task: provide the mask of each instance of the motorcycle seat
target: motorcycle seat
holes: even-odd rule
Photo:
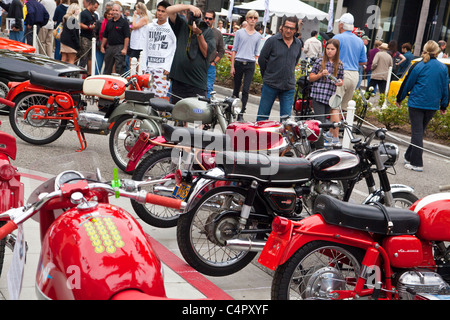
[[[236,178],[249,179],[277,184],[291,184],[296,182],[307,181],[311,178],[312,172],[311,162],[303,158],[270,156],[258,153],[238,152],[225,152],[220,155],[216,155],[216,163],[223,168],[227,177]]]
[[[128,101],[132,101],[141,103],[145,104],[149,104],[149,101],[154,97],[154,93],[144,91],[134,90],[126,90],[125,93],[125,100]]]
[[[416,233],[419,227],[420,221],[418,214],[410,210],[392,207],[384,207],[390,220],[394,224],[388,233],[387,223],[388,225],[387,217],[378,206],[372,205],[353,204],[339,200],[330,196],[324,195],[319,195],[315,200],[313,213],[317,213],[322,216],[326,223],[353,229],[370,232],[378,234],[401,235],[411,235]]]
[[[30,83],[35,85],[39,85],[49,89],[54,90],[66,92],[73,92],[82,91],[83,87],[84,79],[74,78],[44,75],[30,70],[29,75],[30,79]]]
[[[150,106],[155,110],[161,112],[172,112],[174,105],[170,103],[166,99],[158,98],[154,98],[150,99]]]
[[[167,142],[174,143],[178,145],[197,148],[202,149],[208,151],[223,151],[230,150],[231,142],[231,138],[224,134],[208,131],[186,127],[177,127],[171,126],[167,124],[162,124],[162,130],[163,136]]]

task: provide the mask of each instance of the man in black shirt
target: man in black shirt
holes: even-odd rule
[[[80,13],[80,43],[81,49],[79,55],[81,59],[80,62],[80,66],[83,67],[88,66],[88,74],[90,74],[91,68],[91,53],[93,32],[97,18],[94,12],[98,9],[99,4],[97,0],[89,0],[87,4],[87,8]]]
[[[126,55],[130,37],[130,31],[128,21],[122,17],[122,7],[115,3],[112,8],[113,18],[109,20],[103,33],[103,38],[101,48],[101,52],[105,54],[104,61],[105,65],[104,74],[111,74],[114,64],[115,66],[115,73],[122,74],[125,72],[126,65],[125,58]]]

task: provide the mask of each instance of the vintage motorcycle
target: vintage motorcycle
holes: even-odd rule
[[[163,136],[153,139],[147,139],[143,136],[130,153],[130,159],[136,159],[133,151],[145,150],[153,146],[163,146],[163,150],[156,151],[144,158],[132,175],[134,180],[141,181],[148,179],[158,179],[164,177],[172,177],[171,181],[158,185],[152,185],[153,189],[148,191],[167,196],[171,196],[185,200],[193,184],[193,177],[199,172],[215,168],[215,152],[229,150],[240,151],[275,153],[281,156],[292,156],[303,157],[310,152],[311,147],[310,142],[316,141],[321,134],[321,130],[318,126],[319,122],[314,120],[310,120],[302,122],[295,122],[286,118],[281,123],[277,121],[244,122],[235,122],[228,125],[224,134],[186,128],[175,128],[163,124]],[[131,200],[133,208],[141,219],[151,225],[159,227],[171,227],[176,226],[179,213],[167,208],[151,205],[143,205]],[[175,174],[181,165],[185,178],[180,177],[179,182],[175,178]],[[130,160],[129,167],[137,161]]]
[[[224,152],[220,163],[216,154],[217,167],[204,173],[199,173],[197,180],[186,201],[188,204],[185,211],[179,216],[177,227],[177,242],[184,259],[199,272],[214,276],[223,276],[236,272],[246,266],[264,246],[274,218],[280,216],[296,221],[310,215],[315,199],[320,195],[328,195],[348,202],[358,181],[365,180],[370,193],[363,203],[367,204],[376,201],[392,206],[411,206],[417,199],[412,188],[404,185],[390,185],[386,167],[394,166],[398,158],[398,149],[396,145],[384,142],[384,129],[377,129],[364,140],[352,138],[354,150],[346,149],[323,149],[312,152],[305,158],[275,157],[259,154]],[[320,124],[322,128],[343,126],[344,123]],[[376,172],[382,185],[377,190],[374,176]],[[380,137],[381,144],[371,143],[375,136]]]
[[[126,168],[125,153],[119,146],[133,145],[142,130],[154,136],[160,135],[160,123],[166,120],[170,115],[170,108],[166,100],[153,98],[154,94],[140,90],[148,85],[151,80],[149,75],[134,75],[126,79],[119,76],[92,76],[85,79],[44,76],[30,71],[29,76],[30,80],[20,83],[10,82],[10,90],[6,99],[15,103],[9,114],[9,119],[13,130],[24,141],[34,144],[48,144],[59,138],[66,129],[73,130],[77,133],[81,152],[87,148],[85,133],[108,135],[111,131],[110,140],[110,151],[115,162],[122,169]],[[130,87],[135,90],[125,90]]]
[[[109,203],[108,197],[112,195],[136,199],[136,201],[158,203],[181,210],[185,204],[180,200],[163,197],[138,190],[139,183],[128,179],[118,180],[116,168],[114,180],[110,183],[102,182],[99,172],[95,175],[68,170],[45,182],[35,190],[26,205],[10,209],[0,215],[0,219],[7,222],[0,229],[0,240],[18,228],[18,239],[23,239],[15,243],[13,256],[17,252],[23,258],[16,261],[10,266],[17,272],[23,269],[24,252],[23,229],[21,225],[31,217],[38,219],[40,227],[41,247],[40,258],[36,275],[36,291],[39,298],[64,300],[81,299],[85,300],[130,299],[166,299],[161,264],[141,226],[131,215],[121,208]]]
[[[10,159],[15,160],[16,158],[17,150],[16,139],[11,135],[5,132],[0,131],[0,214],[12,208],[18,207],[24,205],[24,186],[20,179],[20,175],[15,167],[11,164]],[[6,245],[11,248],[11,243],[13,243],[15,239],[14,235],[10,235],[0,241],[0,276],[2,272]],[[10,105],[10,102],[4,99],[0,98],[0,104]],[[6,222],[0,221],[0,227]]]
[[[272,287],[272,299],[354,299],[368,297],[373,299],[388,300],[436,299],[450,296],[450,260],[448,243],[450,236],[448,224],[450,211],[450,193],[440,193],[427,196],[414,203],[409,210],[385,207],[379,204],[373,205],[358,205],[346,203],[325,195],[319,196],[316,200],[313,215],[301,221],[294,221],[281,217],[275,218],[272,225],[272,232],[258,260],[261,264],[275,271]]]

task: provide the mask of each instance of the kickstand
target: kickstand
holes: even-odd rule
[[[80,152],[81,152],[87,148],[87,142],[85,138],[84,132],[77,131],[77,135],[80,142],[80,148],[75,151]]]

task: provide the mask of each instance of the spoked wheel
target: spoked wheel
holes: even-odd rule
[[[330,299],[334,298],[331,292],[337,290],[353,290],[359,275],[360,268],[364,253],[361,249],[350,247],[335,243],[320,241],[317,241],[308,243],[302,247],[282,265],[278,267],[274,275],[272,286],[272,300]]]
[[[9,88],[7,84],[1,81],[0,82],[0,98],[6,98],[7,95],[9,91]],[[10,108],[3,104],[0,104],[0,110],[6,110]]]
[[[419,199],[417,196],[411,193],[405,192],[397,192],[393,194],[393,198],[394,202],[393,207],[407,209]],[[384,200],[380,202],[384,203]]]
[[[134,172],[132,179],[138,181],[142,181],[150,178],[154,180],[171,177],[172,179],[166,182],[160,184],[143,187],[142,188],[151,193],[170,197],[176,185],[174,174],[177,169],[177,165],[175,161],[172,160],[172,149],[165,149],[163,150],[159,150],[148,156],[141,162]],[[142,204],[132,200],[131,201],[133,208],[138,216],[145,222],[153,226],[163,228],[168,228],[176,226],[179,215],[178,210],[152,204]]]
[[[239,222],[239,215],[245,199],[245,190],[229,187],[220,187],[210,191],[205,194],[197,205],[190,211],[180,216],[177,227],[177,242],[184,259],[195,269],[204,274],[214,276],[223,276],[232,274],[240,270],[249,264],[256,255],[256,252],[234,250],[225,246],[226,241],[237,236],[237,229]],[[253,239],[257,237],[253,234],[249,234],[245,237]]]
[[[109,139],[109,146],[111,155],[115,163],[121,170],[125,171],[128,163],[127,155],[137,141],[140,134],[141,133],[142,119],[138,118],[135,118],[131,115],[123,115],[113,125]],[[126,173],[132,173],[131,171]]]
[[[49,96],[50,95],[35,93],[26,93],[26,92],[19,95],[15,100],[15,107],[10,111],[9,116],[11,126],[15,133],[23,140],[29,143],[39,145],[51,143],[60,137],[63,133],[67,124],[67,120],[49,119],[37,119],[36,116],[42,116],[46,115],[53,116],[56,115],[56,110],[49,109],[47,115],[42,108],[29,108],[33,106],[46,106]]]

